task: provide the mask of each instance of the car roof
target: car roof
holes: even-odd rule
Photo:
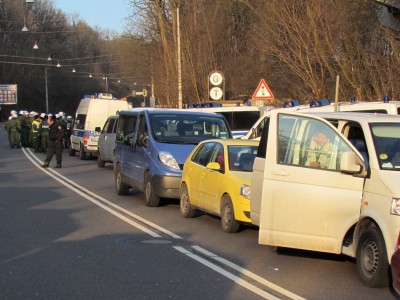
[[[381,114],[375,113],[367,113],[361,112],[363,113],[353,112],[304,112],[302,113],[317,116],[326,119],[332,119],[352,121],[356,121],[360,123],[375,123],[379,122],[398,123],[400,122],[400,116],[396,115]]]
[[[245,145],[254,146],[258,146],[260,141],[258,140],[240,139],[210,139],[201,142],[202,144],[212,142],[220,143],[220,144],[228,146],[247,146]]]
[[[124,110],[120,111],[120,115],[123,114],[128,114],[136,112],[146,112],[149,114],[169,114],[173,113],[181,115],[200,115],[217,117],[222,117],[221,115],[209,112],[195,111],[183,109],[163,108],[151,108],[145,107],[143,108],[134,108],[130,110]]]

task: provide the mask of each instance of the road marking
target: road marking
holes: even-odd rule
[[[41,167],[42,161],[32,153],[30,149],[21,148],[27,158],[39,169],[68,188],[122,220],[136,228],[156,238],[161,238],[161,235],[138,223],[118,212],[119,211],[159,231],[176,239],[183,239],[181,236],[177,235],[166,229],[135,214],[115,204],[83,187],[52,169],[46,169]],[[245,280],[227,271],[219,266],[196,254],[180,246],[173,246],[173,248],[217,272],[230,279],[236,283],[265,299],[278,300],[279,298],[251,284]],[[305,299],[282,288],[255,274],[197,245],[191,245],[192,248],[213,260],[215,260],[233,269],[270,289],[275,291],[292,299],[299,300]],[[118,211],[113,210],[112,207]]]
[[[200,252],[214,260],[215,260],[247,276],[265,286],[269,287],[269,288],[279,292],[281,294],[291,298],[292,299],[301,300],[305,299],[301,297],[284,289],[279,286],[274,284],[258,275],[254,274],[254,273],[235,264],[209,251],[199,246],[195,245],[191,247]]]
[[[208,267],[226,277],[230,279],[236,283],[258,295],[265,299],[277,300],[281,299],[255,286],[235,275],[231,273],[203,258],[179,246],[174,246],[175,249],[193,259]]]

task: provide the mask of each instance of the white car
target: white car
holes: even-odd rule
[[[381,287],[389,284],[389,263],[397,244],[397,239],[400,227],[400,116],[362,113],[299,113],[276,111],[269,115],[262,133],[258,152],[254,162],[251,184],[251,222],[259,227],[259,243],[277,247],[285,247],[349,255],[356,258],[357,270],[362,282],[369,287]],[[321,131],[325,139],[315,138]],[[326,142],[323,146],[315,145],[322,141]],[[311,163],[311,159],[318,160],[317,164]]]

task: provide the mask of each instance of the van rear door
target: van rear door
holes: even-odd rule
[[[347,140],[331,125],[322,119],[299,114],[274,112],[270,118],[269,129],[264,131],[268,135],[265,158],[261,157],[256,158],[252,181],[252,197],[262,197],[253,201],[260,202],[259,243],[269,245],[336,253],[340,253],[344,235],[347,231],[359,218],[364,178],[359,170],[364,167],[361,157],[354,151]],[[315,137],[321,132],[327,136],[329,144],[324,148],[315,147]],[[315,167],[309,160],[318,158],[320,162],[320,167]],[[349,168],[349,158],[353,159],[352,168]],[[266,138],[262,138],[260,145],[265,142]],[[264,170],[258,169],[262,165]]]

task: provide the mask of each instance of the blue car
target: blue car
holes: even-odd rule
[[[118,117],[114,166],[116,192],[121,195],[128,194],[130,187],[145,192],[146,206],[159,206],[161,198],[174,198],[179,199],[179,191],[184,161],[199,142],[208,139],[223,138],[221,139],[232,138],[232,134],[226,119],[219,114],[170,109],[137,108],[127,111],[121,111]]]

